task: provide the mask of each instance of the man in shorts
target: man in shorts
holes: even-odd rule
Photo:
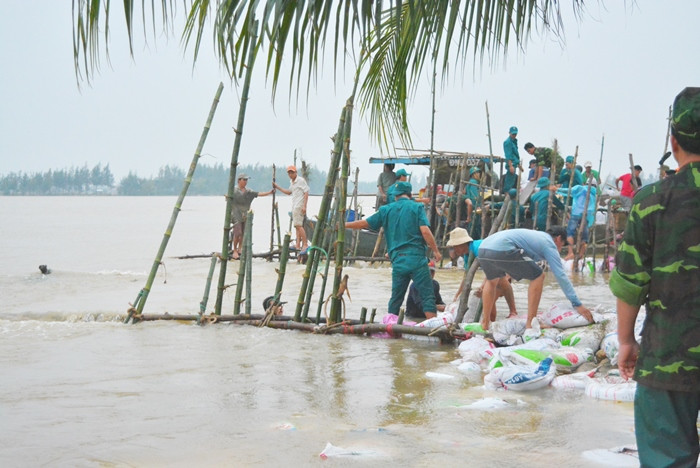
[[[309,186],[303,177],[297,175],[297,168],[293,165],[287,166],[287,173],[290,179],[290,184],[289,189],[285,189],[274,182],[274,187],[287,195],[292,195],[292,220],[296,233],[295,246],[297,251],[305,251],[308,247],[308,242],[304,227],[304,221],[306,216],[309,192]]]
[[[481,324],[484,330],[488,330],[491,319],[491,313],[496,301],[496,288],[500,279],[507,274],[517,281],[524,279],[530,280],[528,292],[528,313],[525,328],[531,328],[531,323],[537,313],[542,293],[545,275],[538,262],[546,260],[557,281],[574,308],[589,321],[593,321],[591,312],[581,303],[563,268],[559,252],[566,243],[566,230],[562,227],[555,227],[545,232],[523,229],[515,229],[500,231],[484,239],[478,249],[478,259],[486,277],[483,289],[483,310]]]
[[[266,196],[272,194],[275,189],[265,192],[259,192],[251,190],[247,188],[248,175],[241,173],[237,179],[238,184],[234,192],[232,200],[232,209],[231,218],[233,234],[232,243],[232,257],[234,260],[239,258],[241,253],[241,247],[247,214],[250,209],[252,201],[259,196]]]

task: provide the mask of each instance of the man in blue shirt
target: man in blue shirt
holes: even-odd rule
[[[568,222],[567,229],[568,253],[565,260],[574,259],[574,255],[573,248],[575,244],[578,230],[580,225],[582,230],[581,237],[581,245],[579,251],[579,258],[583,258],[584,256],[589,236],[589,228],[594,224],[597,201],[597,183],[595,179],[591,179],[590,195],[588,195],[588,185],[578,185],[571,188],[572,206],[571,216]],[[586,198],[588,198],[588,203],[586,216],[584,216],[584,208],[586,204]],[[562,189],[564,196],[566,191]]]
[[[378,230],[383,226],[389,257],[392,264],[392,293],[388,308],[391,314],[398,315],[411,279],[413,280],[423,301],[423,311],[436,314],[436,307],[432,281],[426,256],[426,245],[430,248],[437,262],[442,258],[432,233],[422,204],[416,202],[411,199],[412,187],[409,182],[401,181],[395,184],[393,190],[396,200],[392,203],[381,207],[377,212],[365,219],[346,223],[345,227],[351,229],[371,229]]]
[[[506,170],[504,177],[502,189],[503,193],[507,192],[513,188],[517,188],[517,170],[520,167],[520,160],[517,143],[517,137],[518,131],[517,127],[513,126],[509,130],[509,137],[503,142],[504,155],[506,162]]]
[[[575,168],[574,164],[575,158],[572,156],[567,156],[565,162],[565,167],[559,176],[558,181],[562,188],[568,188],[570,183],[572,187],[583,184],[583,178],[582,174],[579,170]],[[573,181],[571,175],[573,170]]]
[[[500,279],[507,274],[517,281],[524,279],[530,280],[528,292],[528,314],[525,327],[530,329],[532,320],[537,314],[543,288],[545,274],[537,262],[546,260],[557,281],[574,308],[588,320],[592,321],[591,312],[581,303],[564,271],[559,251],[566,242],[566,230],[562,227],[555,227],[546,232],[535,231],[527,229],[514,229],[497,232],[484,239],[478,250],[478,258],[486,277],[483,292],[483,311],[481,323],[483,330],[489,329],[492,311],[496,298],[496,287]]]

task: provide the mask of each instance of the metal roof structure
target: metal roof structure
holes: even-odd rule
[[[423,150],[400,148],[396,148],[410,153],[405,156],[383,157],[370,157],[368,161],[372,164],[394,164],[417,165],[430,165],[431,155],[430,150]],[[493,155],[494,156],[475,153],[450,151],[440,151],[432,150],[433,158],[437,161],[445,161],[451,166],[455,166],[461,161],[465,159],[474,161],[481,160],[488,160],[493,159],[494,162],[504,162],[505,158],[501,156]]]

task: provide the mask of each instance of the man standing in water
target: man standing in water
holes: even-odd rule
[[[641,466],[662,466],[695,467],[700,453],[696,422],[700,411],[700,88],[686,88],[675,98],[671,123],[671,148],[678,165],[678,174],[641,189],[635,196],[609,285],[617,300],[619,350],[618,367],[623,378],[634,378],[638,383],[635,396],[635,431]],[[641,304],[647,306],[640,347],[635,338],[634,326]]]
[[[517,144],[517,138],[518,130],[516,126],[511,126],[509,130],[509,137],[503,142],[504,155],[507,164],[502,187],[502,192],[505,193],[513,188],[517,188],[517,171],[520,166],[520,159]]]
[[[292,195],[292,218],[296,233],[295,244],[297,251],[305,251],[308,246],[307,237],[304,228],[304,221],[306,216],[309,193],[309,187],[304,178],[297,175],[297,168],[293,165],[287,166],[287,173],[290,179],[290,185],[289,189],[284,189],[275,182],[273,182],[274,187],[287,195]]]
[[[250,209],[252,201],[259,196],[266,196],[272,194],[275,189],[265,192],[259,192],[247,189],[247,182],[249,178],[246,174],[242,173],[237,177],[238,184],[234,192],[232,200],[232,222],[233,226],[232,255],[232,259],[239,259],[241,252],[241,247],[247,214]]]
[[[383,227],[389,256],[392,264],[392,293],[388,308],[390,314],[398,315],[411,279],[413,280],[423,303],[423,312],[437,314],[432,280],[426,256],[426,245],[430,248],[437,262],[442,258],[431,231],[423,206],[411,199],[412,187],[409,182],[401,181],[394,185],[395,201],[380,208],[377,212],[365,219],[346,223],[345,227],[351,229],[370,229],[377,230]]]

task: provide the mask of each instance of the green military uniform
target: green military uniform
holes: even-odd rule
[[[696,421],[700,407],[700,161],[687,164],[674,176],[644,187],[636,194],[616,260],[616,268],[611,275],[610,288],[614,295],[627,304],[635,306],[645,304],[647,312],[634,377],[638,384],[635,402],[635,423],[641,463],[645,466],[695,466],[699,451]],[[687,141],[695,139],[696,148],[700,146],[700,88],[695,88],[694,100],[681,98],[688,88],[674,102],[674,136],[682,144],[684,134]],[[691,119],[691,125],[683,119]]]
[[[391,314],[398,315],[411,279],[413,280],[423,301],[423,310],[427,312],[436,312],[434,292],[426,255],[426,244],[419,227],[429,225],[423,206],[410,199],[401,197],[392,203],[381,207],[377,212],[365,219],[373,231],[383,227],[389,256],[392,264],[392,294],[388,307]],[[397,182],[395,194],[410,193],[410,184],[406,182]],[[408,186],[407,193],[404,186]]]
[[[549,192],[548,188],[551,184],[549,178],[543,177],[538,181],[537,186],[541,189],[537,192],[531,195],[529,210],[534,219],[534,223],[536,230],[542,231],[546,231],[547,216],[549,201]],[[556,195],[552,194],[552,198],[553,210],[564,210],[564,204],[560,201]]]

